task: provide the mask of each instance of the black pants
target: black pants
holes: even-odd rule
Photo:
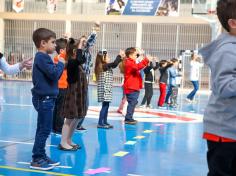
[[[147,100],[147,105],[150,105],[153,94],[153,84],[151,83],[146,83],[144,84],[145,90],[145,94],[142,101],[141,105],[144,105],[146,102]]]
[[[207,159],[209,171],[208,176],[236,176],[236,142],[219,142],[207,141],[208,148],[207,155]]]
[[[61,111],[64,101],[66,93],[66,89],[59,89],[59,93],[55,102],[55,106],[53,114],[53,132],[56,132],[61,133],[64,122],[64,117],[61,117]]]

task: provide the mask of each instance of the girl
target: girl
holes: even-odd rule
[[[126,48],[125,54],[127,58],[125,59],[124,64],[124,92],[125,92],[128,103],[127,112],[125,118],[125,123],[133,125],[137,123],[137,121],[133,119],[133,114],[136,106],[138,102],[139,92],[142,87],[142,80],[140,72],[140,70],[147,66],[149,62],[149,60],[148,58],[144,58],[141,62],[137,63],[136,62],[138,55],[136,48],[132,47],[127,49]]]
[[[86,116],[88,107],[87,104],[87,83],[86,74],[82,67],[86,60],[85,56],[82,53],[82,41],[78,41],[72,38],[71,38],[68,43],[66,50],[66,54],[68,62],[67,69],[67,77],[68,87],[67,91],[62,110],[62,115],[65,119],[64,124],[62,130],[62,135],[61,142],[59,146],[59,150],[74,151],[79,150],[80,146],[72,142],[72,136],[76,127],[80,120]]]
[[[109,63],[110,59],[108,55],[106,50],[103,50],[98,52],[96,59],[95,67],[95,71],[96,79],[98,83],[97,85],[98,89],[97,90],[98,98],[98,102],[102,102],[102,108],[100,112],[97,128],[102,128],[106,129],[113,128],[113,126],[108,123],[107,120],[109,105],[112,100],[112,87],[113,77],[113,73],[112,69],[117,67],[122,60],[122,57],[124,57],[124,53],[121,49],[120,53],[121,54],[117,56],[115,61],[111,63]]]
[[[193,53],[191,56],[190,67],[191,65],[190,72],[190,80],[192,83],[194,87],[194,88],[191,93],[187,96],[186,101],[189,101],[187,102],[192,103],[194,99],[194,97],[197,92],[199,88],[199,78],[200,68],[203,67],[203,63],[200,62],[200,58],[197,54]]]
[[[158,103],[158,107],[163,107],[165,101],[166,93],[166,89],[168,82],[168,74],[167,70],[168,68],[168,64],[169,64],[167,60],[161,60],[159,64],[160,68],[159,67],[160,75],[159,84],[160,94]]]
[[[169,79],[168,81],[169,85],[168,83],[168,88],[165,102],[167,105],[170,101],[170,107],[176,108],[177,106],[177,102],[178,88],[176,82],[176,78],[178,75],[177,69],[178,67],[178,59],[174,58],[172,60],[171,58],[170,64],[171,62],[171,67],[169,67],[167,71],[168,71],[168,79]]]
[[[153,94],[153,85],[155,82],[155,70],[158,69],[159,65],[159,64],[156,60],[155,67],[151,61],[149,64],[149,66],[148,66],[143,70],[145,75],[144,88],[145,86],[145,94],[144,96],[140,107],[152,108],[151,107],[151,105],[150,105]],[[144,104],[147,102],[147,105]]]

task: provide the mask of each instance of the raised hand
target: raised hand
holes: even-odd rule
[[[25,69],[30,70],[32,67],[33,62],[33,58],[29,58],[24,60],[20,63],[20,70],[22,70],[23,68],[27,68]]]
[[[124,50],[120,50],[119,54],[123,59],[126,55],[125,54],[125,51]]]
[[[147,55],[147,60],[148,58],[149,62],[152,62],[153,61],[153,57],[151,55]]]

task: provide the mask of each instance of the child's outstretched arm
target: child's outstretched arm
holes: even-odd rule
[[[96,32],[92,32],[89,37],[88,36],[87,43],[85,49],[85,51],[87,51],[92,47],[94,46],[96,42],[97,34]]]
[[[116,68],[122,60],[122,57],[119,55],[118,55],[115,60],[114,62],[106,64],[103,65],[103,70],[106,71],[111,68]]]
[[[144,68],[148,65],[149,61],[148,58],[144,58],[141,62],[137,64],[135,63],[130,63],[129,67],[130,66],[132,70],[133,71],[135,72],[140,70]]]

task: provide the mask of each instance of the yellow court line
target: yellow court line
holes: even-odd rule
[[[76,175],[66,174],[53,172],[43,171],[36,170],[30,169],[19,168],[15,167],[7,166],[1,166],[0,164],[0,170],[2,168],[3,169],[7,169],[20,171],[31,172],[39,173],[46,174],[54,175],[59,176],[74,176]]]

